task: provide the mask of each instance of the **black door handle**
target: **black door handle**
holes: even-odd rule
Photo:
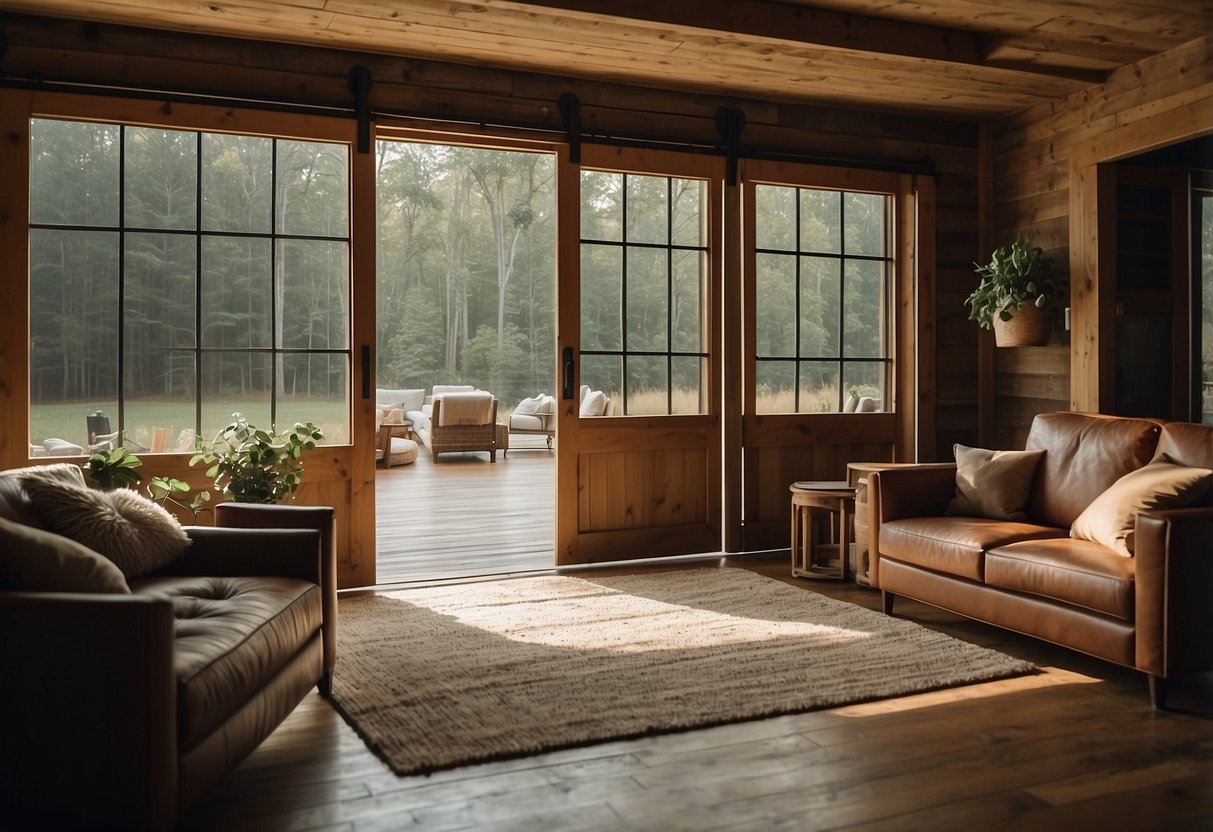
[[[362,397],[365,401],[370,398],[370,386],[371,382],[370,363],[371,347],[363,345],[361,349],[361,367],[362,389]]]
[[[572,347],[564,347],[562,353],[562,399],[571,401],[574,397],[574,352]]]

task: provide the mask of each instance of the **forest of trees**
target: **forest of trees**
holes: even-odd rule
[[[429,389],[436,384],[468,383],[495,393],[504,409],[537,392],[553,393],[555,268],[554,213],[554,157],[549,154],[501,151],[397,141],[379,141],[376,148],[378,215],[377,379],[380,387]]]

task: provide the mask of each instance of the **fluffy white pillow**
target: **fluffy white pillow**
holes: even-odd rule
[[[554,414],[556,411],[556,401],[554,396],[550,395],[543,395],[541,404],[535,412],[540,415],[547,414]]]
[[[1002,520],[1021,521],[1026,519],[1025,509],[1037,466],[1044,455],[1044,451],[997,451],[968,447],[956,443],[954,451],[957,466],[956,479],[956,492],[947,509],[948,515],[971,516]]]
[[[1213,473],[1210,469],[1186,467],[1164,462],[1155,462],[1124,475],[1092,502],[1075,520],[1071,529],[1071,537],[1101,543],[1125,557],[1133,556],[1135,545],[1135,526],[1137,514],[1143,510],[1181,508],[1196,504],[1208,494],[1213,486]]]
[[[579,415],[583,417],[593,417],[602,416],[605,412],[607,401],[604,391],[599,390],[591,390],[586,394],[581,403]]]
[[[542,393],[535,396],[523,399],[517,406],[514,411],[515,414],[524,415],[540,413],[545,397]]]
[[[76,541],[110,559],[128,579],[151,573],[179,559],[191,542],[177,520],[166,509],[134,491],[123,489],[96,491],[25,476],[22,483],[31,504],[50,530]]]

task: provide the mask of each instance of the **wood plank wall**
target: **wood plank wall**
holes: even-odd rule
[[[962,300],[973,287],[972,262],[978,259],[978,124],[879,112],[866,112],[663,90],[380,55],[175,33],[0,13],[0,28],[7,43],[0,70],[9,75],[136,84],[349,105],[348,71],[359,63],[373,71],[372,107],[470,123],[466,130],[477,133],[479,121],[549,126],[558,131],[561,123],[556,101],[562,93],[572,92],[580,97],[585,131],[680,137],[692,142],[717,143],[715,116],[721,106],[742,108],[748,121],[741,141],[746,147],[900,160],[928,157],[936,164],[937,250],[935,334],[937,342],[933,372],[921,375],[937,384],[933,447],[948,459],[953,442],[977,444],[977,328],[967,320]]]
[[[1205,114],[1206,124],[1213,131],[1213,118],[1208,115],[1213,104],[1213,38],[1202,38],[1114,72],[1106,83],[1073,95],[1059,103],[1038,106],[997,122],[994,131],[994,245],[1009,243],[1021,229],[1054,257],[1060,272],[1070,273],[1072,233],[1078,233],[1071,220],[1071,169],[1078,158],[1096,161],[1132,155],[1168,143],[1168,125],[1175,124],[1174,141],[1189,137],[1192,110]],[[1047,347],[996,350],[994,365],[994,448],[1022,448],[1033,416],[1042,411],[1071,409],[1074,353],[1068,333],[1056,333]],[[1074,318],[1099,321],[1099,309],[1077,309],[1077,302],[1088,297],[1097,306],[1098,293],[1084,290],[1084,281],[1073,281]],[[1107,156],[1091,160],[1092,149],[1107,143],[1109,136],[1117,136],[1117,148]],[[1077,409],[1085,409],[1090,397],[1079,396]],[[1093,323],[1094,338],[1100,327]]]

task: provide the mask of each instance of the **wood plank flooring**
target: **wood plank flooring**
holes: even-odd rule
[[[381,585],[485,575],[501,575],[552,568],[554,554],[555,454],[548,450],[543,436],[511,436],[511,449],[505,457],[498,453],[496,463],[490,464],[485,453],[443,454],[436,464],[424,446],[414,464],[376,469],[377,583]]]
[[[1173,682],[1171,712],[1152,711],[1144,678],[1138,673],[901,599],[898,613],[931,627],[1037,662],[1045,671],[1036,675],[815,712],[599,745],[450,770],[423,777],[395,777],[366,747],[327,702],[313,693],[265,743],[190,812],[180,826],[186,830],[578,830],[972,830],[1213,830],[1213,676],[1206,674]],[[791,579],[785,556],[708,560],[744,566],[804,588],[878,609],[879,594],[857,587]],[[608,571],[673,568],[630,565]]]

